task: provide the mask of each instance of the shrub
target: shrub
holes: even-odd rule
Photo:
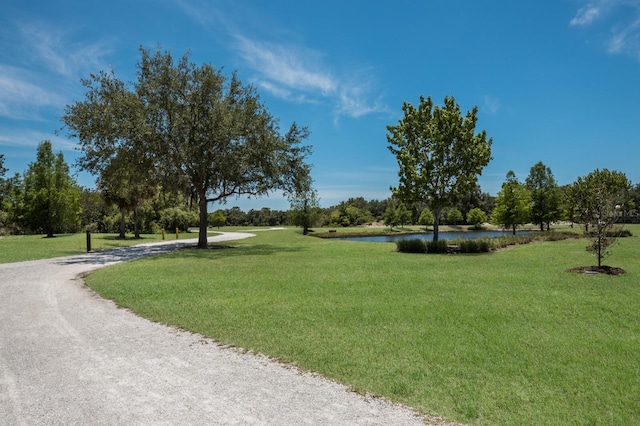
[[[426,245],[426,252],[429,253],[446,253],[448,250],[448,244],[446,240],[439,240],[437,241],[429,241]]]
[[[427,253],[427,246],[424,240],[420,239],[409,239],[407,240],[400,240],[396,242],[397,251],[407,253]]]
[[[488,239],[466,239],[460,241],[458,245],[461,253],[474,253],[487,252],[491,249],[491,245]]]

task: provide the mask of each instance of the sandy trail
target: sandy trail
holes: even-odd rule
[[[334,382],[269,360],[265,357],[223,347],[210,339],[148,321],[99,297],[84,285],[79,275],[106,265],[171,250],[182,244],[194,244],[195,240],[159,243],[69,257],[0,265],[0,423],[9,425],[134,424],[192,424],[355,425],[421,425],[425,420],[410,410],[378,398],[364,397]],[[249,237],[253,234],[226,233],[208,239],[213,242]]]

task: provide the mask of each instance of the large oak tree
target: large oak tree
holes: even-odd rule
[[[137,66],[137,81],[127,85],[108,72],[94,75],[84,84],[88,88],[84,101],[68,106],[63,119],[72,136],[79,139],[84,156],[81,160],[90,169],[101,170],[123,151],[133,158],[144,158],[143,164],[150,166],[149,174],[156,176],[163,187],[185,190],[195,199],[199,207],[199,227],[198,248],[207,247],[207,207],[210,202],[223,201],[232,196],[260,196],[280,188],[291,194],[301,176],[309,175],[309,166],[304,162],[311,149],[300,144],[308,135],[307,129],[293,124],[285,134],[281,132],[277,121],[262,103],[255,89],[242,83],[234,72],[228,77],[210,64],[197,65],[189,61],[188,53],[175,61],[170,53],[159,50],[153,52],[140,48],[141,58]]]
[[[459,106],[452,97],[445,97],[443,106],[434,106],[430,97],[420,97],[420,102],[417,108],[410,103],[405,102],[402,108],[404,115],[397,125],[387,126],[389,149],[396,156],[399,166],[399,186],[391,189],[398,198],[407,202],[427,202],[434,215],[434,229],[433,240],[438,241],[439,222],[444,208],[456,206],[455,203],[475,189],[479,175],[491,159],[491,149],[492,139],[488,138],[485,131],[475,132],[478,108],[476,106],[463,117]]]

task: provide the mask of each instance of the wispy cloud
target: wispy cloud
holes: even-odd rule
[[[576,15],[570,22],[570,26],[581,26],[590,24],[593,21],[601,14],[601,8],[600,8],[593,4],[590,4],[580,9],[579,9]]]
[[[0,98],[0,116],[13,119],[27,119],[38,120],[38,111],[43,108],[56,107],[64,104],[63,96],[32,83],[33,79],[29,77],[30,73],[25,72],[25,70],[0,64],[0,92],[2,95]]]
[[[603,44],[606,51],[611,54],[625,54],[640,60],[640,0],[592,0],[579,10],[569,24],[573,27],[589,27],[594,26],[596,22],[602,23],[607,29]]]
[[[232,51],[236,54],[240,62],[254,74],[252,83],[274,96],[292,103],[305,104],[330,103],[335,121],[344,116],[355,118],[370,114],[387,111],[379,95],[375,94],[372,73],[368,71],[350,69],[342,72],[327,63],[325,53],[292,41],[299,37],[269,20],[269,16],[257,16],[249,9],[236,2],[222,0],[213,6],[208,2],[194,2],[183,0],[172,0],[191,20],[209,31],[213,37],[221,37],[221,33],[230,38]],[[233,16],[242,16],[241,23]],[[260,36],[250,36],[251,33],[260,33]]]
[[[493,115],[497,114],[500,109],[501,105],[500,101],[496,98],[488,95],[485,95],[483,99],[483,110],[487,113],[491,115]]]
[[[2,47],[4,51],[0,56],[0,117],[24,120],[41,120],[43,110],[54,108],[60,109],[67,103],[70,89],[78,84],[80,78],[105,67],[104,58],[110,51],[102,41],[90,42],[76,41],[80,36],[71,30],[59,28],[42,22],[13,22],[10,29],[5,29],[4,34],[8,34],[9,40],[4,40]],[[18,54],[29,51],[29,55]],[[23,62],[13,60],[17,57]]]
[[[24,23],[19,26],[22,37],[22,41],[26,48],[35,53],[35,59],[43,64],[48,70],[66,77],[74,77],[83,76],[88,71],[95,71],[103,67],[104,57],[111,52],[103,41],[89,42],[91,43],[73,41],[73,34],[66,30],[37,23]]]
[[[54,151],[76,151],[78,147],[76,143],[51,133],[44,132],[26,129],[17,129],[9,132],[0,132],[0,146],[25,147],[33,147],[35,154],[35,150],[39,143],[45,140],[51,141]]]
[[[357,79],[340,75],[326,64],[321,53],[305,47],[257,41],[236,33],[236,48],[245,64],[257,74],[256,81],[263,89],[278,97],[294,102],[315,103],[322,101],[328,101],[334,103],[333,110],[336,117],[345,116],[356,118],[369,114],[385,112],[386,108],[379,98],[374,96],[371,81],[360,71],[352,74],[359,74]]]

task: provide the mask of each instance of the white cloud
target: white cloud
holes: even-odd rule
[[[585,6],[579,9],[576,15],[570,22],[570,26],[574,26],[591,27],[596,20],[600,22],[609,29],[604,37],[603,45],[606,51],[611,54],[621,54],[628,55],[640,60],[640,0],[595,0],[590,2]]]
[[[582,26],[587,25],[594,21],[601,13],[601,9],[593,4],[590,4],[580,9],[579,9],[576,15],[570,22],[570,26]]]
[[[499,100],[498,99],[491,96],[486,95],[483,99],[483,108],[488,114],[493,115],[497,114],[500,109],[501,105]]]
[[[38,120],[38,112],[40,108],[57,107],[64,104],[63,98],[59,95],[35,84],[30,81],[36,80],[30,77],[28,72],[22,69],[8,66],[0,64],[0,93],[2,93],[0,100],[0,116],[15,119],[31,119]]]
[[[303,47],[255,41],[241,35],[235,35],[237,50],[244,61],[258,76],[255,81],[260,87],[274,95],[287,100],[300,103],[316,103],[323,99],[334,103],[334,113],[338,116],[344,115],[356,118],[369,114],[387,111],[381,101],[373,96],[371,86],[363,72],[355,73],[360,75],[355,83],[353,76],[349,78],[339,76],[323,62],[321,53]]]
[[[253,69],[259,72],[266,80],[284,87],[309,92],[314,92],[325,95],[335,92],[337,83],[327,70],[323,70],[318,58],[319,54],[310,50],[305,51],[277,44],[254,41],[240,35],[236,35],[238,50],[245,62]]]
[[[56,135],[52,133],[43,132],[26,129],[16,129],[9,133],[0,133],[0,146],[7,146],[27,148],[32,147],[34,148],[34,152],[39,143],[45,140],[51,141],[54,152],[61,151],[76,151],[78,147],[78,144],[68,139]]]
[[[103,59],[110,51],[103,42],[83,43],[74,42],[70,40],[70,33],[54,27],[33,23],[23,24],[20,27],[22,42],[27,49],[35,53],[35,58],[49,70],[66,77],[76,77],[83,74],[87,71],[96,71],[103,68]]]

